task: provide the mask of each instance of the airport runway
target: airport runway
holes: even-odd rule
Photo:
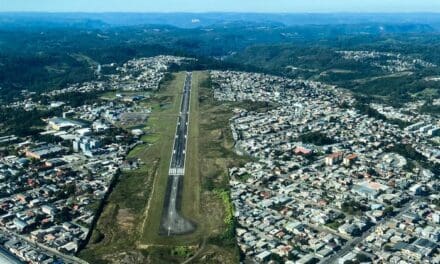
[[[161,223],[160,234],[168,236],[190,233],[195,230],[195,224],[185,218],[180,214],[181,204],[181,195],[183,187],[183,180],[185,169],[185,162],[187,142],[189,118],[189,110],[191,89],[192,77],[192,73],[187,73],[183,89],[182,99],[179,116],[177,122],[177,126],[176,131],[170,164],[167,188],[162,216]]]

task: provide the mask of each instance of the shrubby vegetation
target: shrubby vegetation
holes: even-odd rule
[[[178,246],[171,250],[171,255],[180,257],[184,258],[188,258],[189,257],[193,254],[192,250],[188,247],[184,246]]]
[[[344,202],[341,206],[341,210],[346,213],[350,215],[357,215],[361,214],[364,209],[365,206],[360,203],[353,200],[351,200]]]
[[[4,108],[0,108],[0,134],[14,134],[18,136],[34,136],[41,131],[41,127],[45,125],[41,118],[46,118],[54,116],[60,114],[59,110],[55,110],[45,111],[35,109],[30,111],[23,111],[22,109]]]
[[[428,102],[424,104],[419,110],[421,113],[434,114],[440,114],[440,105],[433,105],[432,102]]]
[[[405,144],[400,144],[392,147],[387,150],[389,152],[394,152],[399,154],[409,160],[408,163],[409,168],[414,168],[415,166],[414,162],[418,163],[419,164],[424,168],[431,170],[434,173],[438,175],[440,172],[440,165],[438,164],[434,164],[431,162],[424,156],[416,151],[412,146]]]
[[[355,107],[360,113],[376,119],[382,120],[392,124],[398,125],[400,128],[404,128],[410,125],[411,123],[398,119],[390,119],[385,116],[369,106],[368,104],[360,102],[359,102],[355,104]]]
[[[415,150],[414,148],[409,145],[403,144],[399,144],[401,145],[396,145],[389,149],[387,150],[390,152],[394,152],[399,154],[408,159],[409,159],[420,162],[426,161],[426,158]]]
[[[224,223],[228,227],[223,235],[223,239],[227,241],[231,241],[235,238],[235,234],[236,220],[234,217],[234,208],[230,197],[230,193],[228,191],[224,190],[214,190],[214,192],[223,202],[225,209]]]
[[[328,137],[324,134],[320,132],[312,132],[304,134],[303,134],[298,137],[296,141],[300,141],[307,144],[313,144],[319,146],[328,145],[336,143],[334,140]]]
[[[46,97],[42,97],[38,98],[41,102],[43,104],[47,104],[52,100],[57,101],[61,101],[67,104],[72,107],[77,107],[81,106],[85,104],[92,104],[98,101],[99,101],[99,96],[103,93],[101,92],[93,91],[95,92],[80,93],[82,92],[71,92],[58,95],[54,96],[50,98]]]

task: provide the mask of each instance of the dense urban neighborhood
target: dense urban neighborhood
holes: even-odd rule
[[[397,105],[389,105],[379,101],[365,101],[344,87],[315,80],[242,71],[206,70],[205,87],[216,104],[236,103],[228,111],[232,116],[226,129],[233,136],[233,154],[245,158],[244,165],[227,167],[227,188],[212,191],[226,204],[220,210],[232,232],[233,245],[240,253],[240,260],[247,263],[440,263],[440,181],[440,115],[423,108],[440,106],[439,99],[428,100],[417,99]],[[67,85],[60,89],[37,92],[21,90],[19,99],[1,106],[1,112],[22,116],[20,120],[9,118],[13,123],[3,122],[0,132],[0,263],[88,263],[77,255],[86,248],[93,236],[105,236],[95,230],[109,196],[123,173],[148,167],[142,159],[133,157],[130,153],[151,148],[143,136],[151,136],[147,120],[159,109],[171,108],[171,98],[176,98],[178,115],[169,117],[177,119],[176,133],[165,139],[174,147],[162,151],[171,155],[170,160],[164,161],[169,179],[168,187],[153,186],[146,199],[141,227],[151,233],[170,238],[201,231],[201,226],[182,211],[182,201],[185,191],[197,186],[184,186],[185,178],[194,177],[186,167],[201,171],[200,159],[193,159],[194,142],[194,120],[205,113],[196,112],[194,117],[189,115],[192,108],[205,100],[193,86],[202,84],[183,68],[196,63],[196,59],[161,55],[95,66],[95,80]],[[429,70],[438,66],[424,60],[398,53],[342,50],[335,53],[351,63],[366,63],[389,74],[408,74],[420,68]],[[154,213],[161,216],[161,231],[144,224],[156,221],[151,215],[150,202],[153,195],[165,197],[163,203],[153,208],[164,208],[162,212]],[[209,234],[203,234],[200,245],[190,247],[178,246],[172,251],[191,259],[204,249]],[[159,99],[155,97],[164,83],[172,79],[176,71],[186,78],[176,81],[179,88]],[[159,101],[158,108],[147,104],[154,99]],[[152,175],[150,181],[162,183]],[[240,105],[259,106],[248,109]],[[153,188],[165,189],[162,193]],[[429,81],[437,81],[433,76]]]
[[[230,194],[235,210],[235,231],[239,248],[247,260],[255,262],[282,261],[288,263],[345,263],[349,261],[384,263],[439,263],[440,222],[438,169],[440,154],[438,147],[440,132],[438,115],[421,114],[416,110],[425,102],[414,102],[400,108],[373,103],[361,107],[351,93],[335,86],[317,82],[256,73],[225,71],[209,71],[214,100],[220,101],[266,103],[264,110],[250,111],[240,108],[230,109],[234,114],[230,121],[230,128],[235,142],[234,151],[240,156],[249,156],[251,160],[242,167],[229,167]],[[169,65],[192,61],[181,57],[159,56],[132,60],[120,66],[104,65],[99,67],[114,67],[114,73],[89,83],[75,84],[67,88],[41,94],[44,101],[23,90],[26,99],[6,105],[2,109],[51,110],[56,114],[44,119],[44,128],[35,137],[1,136],[0,180],[1,204],[0,228],[1,258],[12,263],[84,263],[74,255],[86,245],[104,203],[120,171],[137,170],[141,161],[127,158],[128,152],[144,142],[138,139],[147,132],[142,127],[153,110],[143,106],[142,101],[149,99],[167,75]],[[80,104],[60,100],[60,95],[96,93],[104,93],[103,100]],[[392,55],[343,52],[349,60]]]
[[[0,264],[440,264],[440,0],[308,0],[175,1],[0,0]]]
[[[317,82],[294,80],[262,74],[211,71],[216,100],[266,102],[276,105],[262,112],[251,112],[237,108],[230,123],[237,153],[250,156],[255,160],[242,167],[229,168],[231,192],[237,221],[237,241],[242,252],[249,258],[257,262],[264,262],[272,260],[294,263],[357,263],[361,262],[390,263],[439,263],[440,259],[438,248],[440,229],[438,166],[440,162],[440,152],[438,148],[439,120],[437,116],[423,115],[411,110],[411,105],[398,110],[374,104],[370,106],[392,120],[401,119],[412,123],[402,128],[392,122],[371,117],[356,108],[357,101],[345,90]],[[343,53],[347,56],[360,56],[364,54]]]

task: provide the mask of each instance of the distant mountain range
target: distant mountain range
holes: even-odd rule
[[[440,31],[440,15],[435,13],[391,13],[387,14],[373,13],[342,13],[320,14],[316,13],[280,14],[246,13],[0,13],[0,27],[27,27],[31,26],[52,27],[80,27],[99,28],[121,26],[154,25],[167,25],[182,28],[193,28],[235,24],[239,22],[253,23],[261,25],[282,26],[315,25],[339,25],[368,24],[403,25],[407,27],[406,30]]]

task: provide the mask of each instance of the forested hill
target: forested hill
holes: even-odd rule
[[[438,50],[440,50],[440,36],[435,34],[383,34],[385,35],[349,36],[340,37],[336,39],[322,39],[318,42],[292,43],[269,45],[257,45],[246,48],[244,51],[228,57],[227,61],[245,64],[264,69],[271,73],[297,78],[311,79],[333,84],[352,90],[357,93],[383,99],[390,103],[396,104],[410,100],[416,97],[422,98],[426,97],[430,98],[439,96],[440,88],[440,82],[430,80],[436,76],[440,76],[440,56]],[[348,58],[342,52],[349,51],[356,53],[357,58]],[[375,57],[360,58],[363,53],[371,55],[376,53]]]
[[[344,59],[338,52],[344,50],[388,52],[440,65],[438,24],[440,19],[430,14],[418,15],[414,14],[364,15],[350,21],[353,16],[348,14],[318,15],[314,14],[290,15],[268,14],[264,16],[259,14],[129,14],[71,14],[0,13],[0,98],[7,100],[14,98],[24,89],[36,92],[62,88],[71,83],[93,80],[96,64],[121,63],[133,58],[163,54],[187,56],[199,58],[203,62],[193,67],[200,69],[212,68],[261,71],[334,83],[364,94],[392,94],[398,98],[405,98],[428,89],[438,90],[438,83],[424,81],[426,77],[439,75],[438,67],[420,67],[394,75],[376,65],[391,58],[379,58],[379,62],[368,60],[363,62]]]

